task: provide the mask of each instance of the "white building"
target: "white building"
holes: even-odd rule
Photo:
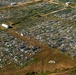
[[[50,60],[48,63],[54,64],[57,63],[53,60]]]
[[[6,24],[2,24],[3,27],[8,28],[10,27]]]
[[[71,2],[68,2],[64,3],[68,6],[70,3]]]
[[[23,32],[22,34],[21,32],[21,36],[24,36]]]
[[[11,5],[16,5],[17,3],[16,2],[12,2]]]

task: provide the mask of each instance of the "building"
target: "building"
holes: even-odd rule
[[[68,2],[64,3],[68,6],[70,3],[71,2]]]
[[[8,28],[10,27],[6,24],[2,24],[3,27]]]
[[[16,2],[12,2],[11,5],[16,5],[17,3]]]
[[[23,32],[22,34],[21,32],[21,36],[24,36]]]

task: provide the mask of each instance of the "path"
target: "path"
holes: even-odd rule
[[[15,33],[14,29],[15,31],[14,27],[13,29],[8,29],[7,33],[15,37],[16,37],[21,40],[25,42],[27,41],[32,44],[36,46],[39,46],[42,50],[42,52],[41,51],[38,55],[37,53],[38,56],[43,54],[45,51],[46,53],[46,55],[45,56],[41,56],[43,57],[37,61],[44,59],[46,59],[53,51],[54,53],[54,50],[47,46],[39,43],[37,42],[33,39],[28,39],[28,37],[24,36],[19,35],[21,34]],[[0,75],[14,75],[18,73],[18,74],[22,75],[23,73],[28,72],[32,70],[32,68],[36,67],[36,64],[29,66],[26,67],[28,68],[24,67],[23,69],[19,70],[11,71],[5,72],[1,74]],[[13,74],[11,74],[11,73],[12,73]]]

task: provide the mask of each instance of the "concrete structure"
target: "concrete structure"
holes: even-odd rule
[[[3,27],[8,28],[10,27],[6,24],[2,24]]]

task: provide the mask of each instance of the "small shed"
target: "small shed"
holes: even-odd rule
[[[2,24],[3,27],[8,28],[9,28],[9,25],[5,24]]]

